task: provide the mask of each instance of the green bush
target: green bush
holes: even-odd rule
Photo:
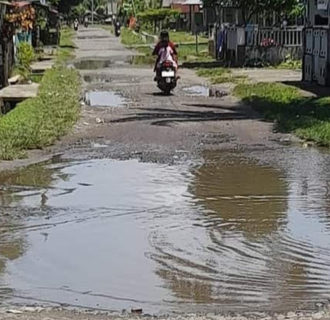
[[[21,42],[18,46],[17,51],[17,56],[18,62],[16,68],[19,74],[25,79],[27,79],[29,75],[30,71],[30,67],[31,63],[35,60],[35,53],[33,48],[29,43],[25,42]]]
[[[18,63],[26,67],[29,67],[32,62],[35,58],[35,53],[33,48],[29,43],[25,42],[21,42],[18,46],[17,53]]]

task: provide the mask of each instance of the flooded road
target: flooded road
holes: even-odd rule
[[[120,161],[111,160],[67,161],[56,159],[52,162],[1,175],[0,277],[1,303],[58,304],[113,310],[140,308],[149,313],[200,311],[291,310],[298,308],[314,308],[316,302],[325,302],[330,296],[330,227],[329,171],[330,155],[321,151],[290,148],[285,154],[256,152],[249,155],[205,152],[202,159],[191,163],[171,165],[140,162],[136,160]]]

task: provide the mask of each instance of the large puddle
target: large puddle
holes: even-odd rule
[[[188,88],[183,88],[183,90],[187,95],[194,96],[200,96],[209,97],[210,95],[210,90],[208,87],[199,85],[195,85],[197,86],[186,87]]]
[[[285,171],[263,166],[239,156],[205,153],[203,165],[168,165],[141,163],[136,160],[124,161],[98,160],[83,162],[66,162],[56,161],[2,176],[0,194],[1,211],[0,244],[0,284],[1,302],[55,304],[117,310],[143,307],[144,312],[195,311],[207,310],[211,311],[280,310],[314,307],[314,303],[327,301],[330,296],[330,244],[329,155],[310,154],[302,169],[294,160],[288,161]]]
[[[113,62],[110,60],[101,59],[97,60],[96,59],[92,59],[90,60],[87,59],[83,60],[79,60],[75,62],[74,63],[74,67],[80,70],[92,70],[108,68],[112,65]]]

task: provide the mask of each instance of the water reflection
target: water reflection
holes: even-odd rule
[[[205,164],[195,171],[195,178],[190,189],[199,201],[210,214],[210,220],[215,221],[214,226],[220,221],[214,218],[221,218],[221,229],[232,231],[239,231],[243,233],[245,237],[256,240],[256,238],[268,235],[276,231],[285,224],[286,220],[287,202],[288,194],[287,185],[279,170],[254,164],[242,158],[236,158],[232,156],[229,159],[216,153],[204,153]]]
[[[48,191],[52,189],[52,185],[58,180],[67,181],[70,179],[70,175],[62,173],[60,170],[71,164],[65,163],[55,156],[52,160],[41,164],[33,165],[18,170],[1,172],[0,175],[0,219],[1,217],[1,210],[3,215],[7,209],[6,208],[12,204],[16,206],[22,202],[25,198],[38,196],[40,199],[40,207],[43,208],[47,205],[48,196],[47,195]]]
[[[49,163],[1,177],[3,202],[8,206],[1,209],[1,219],[9,214],[8,224],[0,229],[0,288],[10,288],[24,293],[24,297],[91,307],[118,309],[142,306],[146,312],[208,310],[219,307],[223,310],[288,310],[303,306],[314,307],[313,303],[327,298],[330,291],[330,261],[329,200],[326,193],[329,179],[325,157],[314,155],[316,161],[303,161],[305,155],[295,154],[303,163],[303,170],[297,170],[296,161],[278,162],[280,170],[248,160],[243,155],[206,152],[203,165],[193,168],[185,164],[172,166],[142,163],[135,160],[125,161],[100,160],[68,163]]]

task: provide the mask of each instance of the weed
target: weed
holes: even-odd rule
[[[202,68],[197,70],[197,75],[203,77],[209,78],[211,82],[211,83],[215,84],[228,83],[233,83],[238,84],[244,82],[247,78],[247,76],[243,75],[238,75],[234,76],[231,71],[230,69],[222,68],[210,68],[212,69],[206,68]]]

